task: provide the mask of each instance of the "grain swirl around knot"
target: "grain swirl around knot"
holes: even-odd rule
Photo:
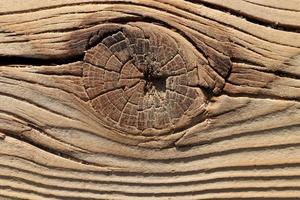
[[[156,24],[143,22],[136,22],[121,25],[113,31],[109,31],[98,38],[98,43],[87,51],[84,58],[83,73],[84,86],[89,97],[91,105],[104,123],[123,133],[135,135],[154,136],[174,133],[188,128],[197,123],[202,122],[205,118],[205,108],[218,83],[214,80],[213,71],[209,66],[207,59],[190,43],[182,36],[176,32]],[[211,91],[205,90],[211,86]]]
[[[299,74],[300,52],[300,14],[296,1],[223,1],[219,0],[185,1],[151,0],[43,1],[29,0],[22,4],[7,0],[0,10],[0,181],[0,199],[65,199],[80,200],[121,199],[125,200],[216,199],[220,200],[239,199],[300,199],[300,145],[300,78]]]

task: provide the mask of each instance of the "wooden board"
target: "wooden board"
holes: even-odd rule
[[[300,0],[283,1],[267,0],[171,0],[49,0],[5,1],[0,2],[0,199],[29,199],[33,200],[54,199],[221,199],[300,199]]]

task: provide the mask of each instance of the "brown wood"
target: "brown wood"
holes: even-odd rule
[[[283,1],[267,0],[197,0],[193,1],[171,0],[70,0],[31,0],[23,1],[12,0],[0,3],[0,199],[186,199],[300,199],[300,2],[296,0]]]

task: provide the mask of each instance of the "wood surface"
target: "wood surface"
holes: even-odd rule
[[[37,200],[68,199],[73,200],[122,199],[300,199],[300,0],[185,0],[8,0],[0,0],[0,199],[26,199]]]

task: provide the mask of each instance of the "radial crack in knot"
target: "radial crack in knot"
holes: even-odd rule
[[[195,49],[190,47],[182,38],[176,38],[178,34],[157,25],[144,23],[136,25],[124,25],[121,30],[104,38],[94,47],[88,50],[84,58],[83,75],[84,84],[92,106],[96,112],[100,114],[102,120],[107,124],[127,134],[140,134],[152,136],[163,134],[170,134],[188,127],[205,118],[204,113],[207,97],[200,87],[203,82],[207,81],[199,76],[199,68],[208,64],[195,54]]]

